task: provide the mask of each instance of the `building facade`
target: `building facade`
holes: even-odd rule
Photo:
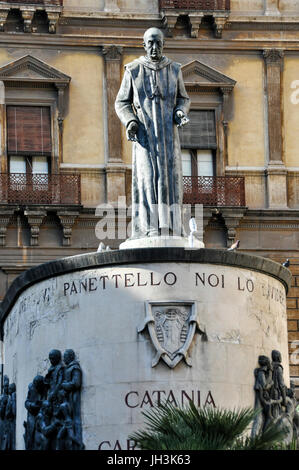
[[[122,217],[117,219],[117,229],[114,234],[112,211],[104,213],[101,205],[109,203],[119,215],[124,213],[118,202],[130,207],[131,166],[131,146],[114,111],[114,103],[125,65],[143,54],[142,40],[144,31],[152,25],[161,28],[166,36],[165,54],[181,64],[187,91],[191,99],[190,124],[181,134],[185,204],[204,204],[204,240],[207,247],[226,248],[239,238],[241,250],[282,262],[290,258],[293,284],[288,296],[288,313],[291,377],[299,383],[299,366],[296,362],[296,342],[299,338],[299,165],[298,142],[299,95],[299,0],[67,0],[24,0],[5,2],[0,0],[0,141],[1,157],[0,192],[0,299],[4,296],[12,280],[25,269],[58,258],[95,251],[100,243],[99,235],[107,223],[108,239],[102,241],[115,249],[127,237]],[[266,292],[266,296],[275,296],[275,292]]]

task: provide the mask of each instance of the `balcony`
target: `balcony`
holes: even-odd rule
[[[205,17],[213,18],[212,26],[216,38],[222,38],[222,32],[228,20],[230,12],[230,0],[160,0],[160,9],[162,13],[164,24],[168,30],[168,35],[172,37],[176,25],[179,18],[183,18],[187,19],[191,26],[190,34],[192,38],[198,38],[200,28]]]
[[[58,6],[62,6],[63,4],[63,0],[10,0],[8,1],[0,0],[0,4],[6,4],[11,5],[9,4],[26,5],[41,5]]]
[[[160,0],[160,8],[164,10],[168,9],[189,10],[212,11],[230,11],[230,0]]]
[[[81,205],[81,186],[80,175],[76,174],[42,174],[6,173],[0,174],[0,204],[16,204],[25,205],[29,204],[38,205]]]
[[[244,177],[231,177],[227,176],[221,177],[187,177],[183,177],[184,196],[183,200],[184,204],[202,204],[206,206],[223,207],[223,206],[238,207],[243,207],[246,205],[245,200],[245,181]]]

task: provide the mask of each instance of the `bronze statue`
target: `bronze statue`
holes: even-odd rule
[[[156,28],[151,28],[144,33],[144,48],[147,54],[127,65],[122,83],[115,104],[116,113],[121,121],[125,126],[128,140],[133,141],[132,176],[132,238],[139,238],[173,234],[183,236],[181,209],[183,192],[182,181],[181,154],[178,127],[185,125],[188,121],[187,115],[190,101],[185,89],[180,65],[163,55],[164,37],[162,32]]]
[[[49,358],[51,365],[45,377],[44,381],[48,389],[48,396],[55,398],[63,380],[64,376],[64,368],[62,362],[62,356],[60,350],[52,349],[49,354]]]
[[[272,404],[270,396],[271,387],[273,386],[272,376],[272,372],[270,360],[267,356],[260,355],[258,359],[259,367],[255,369],[254,373],[255,379],[255,383],[254,387],[255,393],[255,408],[260,409],[260,413],[256,417],[254,421],[252,432],[254,436],[261,432],[265,430],[267,426],[273,419],[271,407]]]
[[[35,442],[36,420],[38,414],[41,408],[43,402],[46,397],[46,391],[44,382],[44,378],[40,375],[37,375],[29,386],[27,398],[25,402],[25,406],[27,410],[27,420],[28,421],[24,422],[25,432],[24,437],[26,450],[35,450]]]
[[[73,350],[69,349],[64,352],[64,365],[61,360],[61,352],[58,350],[52,350],[49,354],[49,358],[51,365],[45,377],[37,376],[29,386],[27,399],[25,405],[28,412],[27,420],[24,424],[25,428],[25,434],[24,436],[26,449],[37,450],[83,450],[81,418],[81,400],[82,370]]]
[[[62,389],[66,391],[69,403],[71,408],[71,412],[73,421],[73,429],[75,438],[77,442],[82,442],[81,412],[81,395],[82,377],[82,373],[81,368],[79,362],[75,360],[75,352],[71,349],[67,349],[64,354],[65,372],[65,376],[64,381],[62,384]],[[77,448],[76,444],[73,445]]]

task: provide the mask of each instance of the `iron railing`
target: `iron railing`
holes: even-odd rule
[[[245,181],[244,177],[233,177],[229,176],[219,177],[189,177],[183,176],[184,194],[184,204],[202,204],[208,206],[231,206],[240,207],[245,206]]]
[[[13,173],[2,173],[0,176],[0,203],[23,204],[44,204],[49,205],[54,204],[81,205],[81,187],[80,174],[35,174]]]
[[[51,5],[58,6],[62,6],[63,4],[63,0],[0,0],[0,4],[2,3],[9,4],[28,5],[46,5],[53,6]]]
[[[213,11],[230,11],[230,0],[160,0],[160,8],[165,10],[166,9],[177,9],[190,10]]]

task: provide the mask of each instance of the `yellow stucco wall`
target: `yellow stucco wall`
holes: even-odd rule
[[[263,74],[263,62],[261,58],[250,56],[240,56],[232,58],[229,65],[223,72],[230,77],[237,81],[233,94],[233,104],[232,115],[229,124],[228,148],[229,166],[243,166],[260,167],[265,165],[265,150],[264,135],[265,131],[264,118]]]
[[[291,167],[299,167],[299,91],[299,61],[298,57],[285,57],[283,86],[284,94],[283,98],[284,100],[284,157],[285,165]],[[292,88],[293,85],[296,88]]]
[[[125,129],[123,125],[122,126],[122,132],[123,152],[123,156],[122,156],[125,163],[126,164],[131,164],[132,160],[132,143],[127,141]],[[142,54],[137,54],[139,55],[128,55],[124,56],[123,61],[123,71],[121,72],[124,72],[124,66],[139,57]]]
[[[50,65],[57,68],[68,75],[72,78],[70,85],[69,96],[69,104],[64,125],[64,146],[63,159],[64,163],[83,164],[104,164],[105,160],[104,155],[103,105],[103,60],[98,54],[79,52],[69,52],[58,55],[51,61]]]

